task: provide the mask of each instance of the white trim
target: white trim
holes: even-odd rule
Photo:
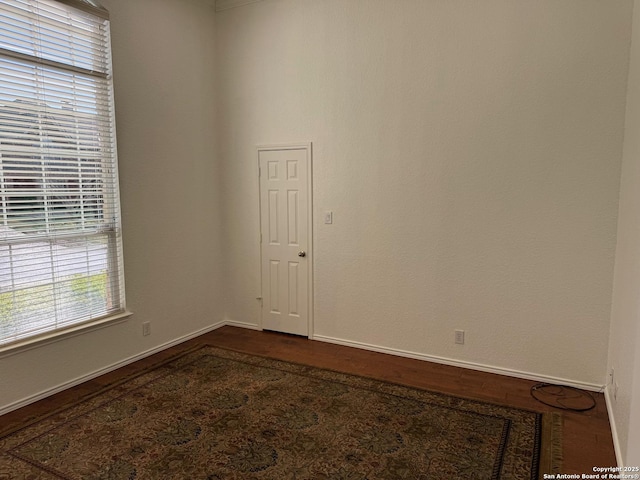
[[[49,332],[42,335],[28,338],[22,341],[13,343],[0,347],[0,359],[4,358],[66,339],[121,323],[134,314],[126,309],[124,312],[76,325],[62,330]]]
[[[442,364],[514,377],[557,384],[561,384],[592,391],[601,391],[604,387],[598,385],[545,376],[507,369],[423,354],[334,338],[320,335],[314,335],[313,340],[410,358]],[[137,361],[181,343],[225,326],[232,326],[254,330],[261,330],[260,326],[253,324],[231,320],[227,319],[189,334],[88,374],[0,408],[0,416],[50,396]],[[605,390],[605,397],[612,433],[618,466],[623,466],[619,441],[615,424],[615,419],[611,406],[611,398],[608,386]]]
[[[307,161],[307,187],[308,191],[307,214],[307,231],[308,238],[307,255],[309,268],[308,275],[307,299],[308,303],[307,313],[308,319],[308,327],[307,338],[313,338],[314,314],[314,267],[313,228],[313,145],[311,141],[304,143],[276,144],[261,144],[256,146],[256,151],[257,171],[256,169],[258,192],[258,214],[259,284],[257,300],[263,302],[262,281],[262,226],[260,196],[261,183],[260,174],[260,152],[269,151],[296,150],[305,150]],[[263,330],[263,324],[262,303],[261,303],[259,321],[257,328],[259,330]]]
[[[293,150],[305,149],[310,150],[313,143],[310,142],[301,142],[299,143],[295,143],[273,144],[260,144],[256,147],[258,151],[270,151]]]
[[[254,3],[256,3],[263,0],[215,0],[215,11],[218,12]]]
[[[610,385],[607,385],[604,392],[605,396],[605,401],[609,418],[609,422],[613,440],[615,454],[616,456],[617,466],[624,467],[624,462],[622,456],[622,452],[619,438],[616,425],[616,421],[612,405],[615,401],[612,397]]]
[[[256,298],[259,302],[259,308],[258,325],[257,323],[258,330],[263,330],[263,318],[262,309],[263,305],[262,278],[262,233],[261,186],[261,177],[260,156],[261,146],[256,146],[256,175],[257,181],[256,185],[257,189],[257,226],[258,230],[257,234],[258,248],[257,254],[259,265],[257,283],[257,289],[258,295]]]
[[[253,330],[261,331],[262,329],[259,325],[243,322],[236,321],[228,319],[224,321],[224,326],[230,326],[248,329]]]
[[[462,361],[436,356],[368,344],[319,335],[314,335],[313,340],[314,340],[383,353],[426,361],[474,370],[541,382],[565,385],[586,390],[599,392],[603,390],[604,385],[600,385],[541,375],[505,368],[486,365],[472,362]]]
[[[313,143],[309,142],[307,146],[308,168],[307,182],[308,196],[308,249],[310,253],[308,279],[308,338],[312,338],[314,333],[314,283],[315,261],[314,238],[314,233],[313,228],[314,224],[313,207],[313,200],[314,196],[313,191],[313,169],[314,165],[313,158]]]
[[[60,392],[73,387],[90,380],[142,359],[176,345],[227,325],[228,324],[223,321],[217,323],[173,340],[136,355],[95,371],[41,392],[0,408],[0,416],[17,409],[43,399]]]

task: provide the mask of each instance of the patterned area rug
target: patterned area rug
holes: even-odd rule
[[[278,479],[315,480],[414,479],[500,479],[538,479],[544,419],[538,413],[459,398],[306,366],[204,346],[165,362],[64,409],[0,436],[0,478],[31,479]]]

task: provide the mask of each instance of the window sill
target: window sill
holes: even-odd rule
[[[58,331],[45,333],[41,335],[16,341],[2,346],[0,346],[0,358],[2,358],[17,354],[63,340],[124,322],[134,313],[126,310],[125,311],[112,315],[93,320],[69,327]]]

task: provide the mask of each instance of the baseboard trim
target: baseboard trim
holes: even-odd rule
[[[600,385],[537,374],[476,363],[451,359],[449,358],[385,347],[320,335],[313,335],[312,339],[314,340],[383,353],[437,363],[452,366],[513,377],[530,380],[561,385],[565,385],[585,390],[599,392],[603,390],[604,385]]]
[[[615,454],[616,456],[617,466],[621,468],[625,466],[623,461],[621,447],[616,425],[616,420],[612,406],[615,400],[612,397],[610,385],[607,385],[604,392],[605,398],[605,404],[606,404],[613,441]]]
[[[615,427],[615,421],[611,407],[611,400],[609,391],[605,386],[534,374],[525,372],[452,359],[403,350],[385,347],[320,335],[312,335],[309,339],[345,346],[367,350],[441,364],[536,381],[566,385],[590,391],[605,391],[605,397],[611,425],[615,451],[618,464],[622,465],[619,443]],[[108,366],[59,385],[0,408],[0,416],[87,381],[174,346],[225,326],[231,326],[255,330],[262,330],[258,325],[230,320],[224,320],[148,350]]]
[[[222,321],[173,340],[113,364],[41,392],[0,408],[0,416],[60,392],[125,366],[176,345],[227,325],[227,322]]]
[[[258,325],[249,323],[236,321],[227,319],[223,322],[225,326],[230,326],[248,329],[253,330],[258,330],[258,331],[262,330]]]

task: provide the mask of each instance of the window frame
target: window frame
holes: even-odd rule
[[[27,245],[45,242],[49,244],[52,261],[59,258],[51,245],[57,242],[83,238],[87,249],[91,238],[105,237],[107,288],[105,313],[101,315],[56,321],[49,321],[46,329],[39,329],[34,333],[19,333],[0,338],[0,356],[20,351],[123,321],[131,314],[126,307],[119,187],[117,148],[115,126],[115,110],[114,103],[109,16],[108,12],[93,0],[20,0],[38,5],[63,5],[65,9],[71,9],[96,18],[103,22],[105,31],[103,60],[106,71],[96,71],[49,59],[30,55],[0,47],[0,56],[6,63],[14,60],[33,67],[34,71],[50,68],[71,74],[74,79],[78,75],[96,77],[105,82],[107,103],[105,109],[108,113],[109,129],[111,133],[109,146],[104,149],[103,140],[97,139],[100,152],[97,171],[103,172],[98,181],[108,185],[101,190],[97,190],[96,197],[108,197],[108,201],[97,201],[95,209],[103,218],[95,232],[74,228],[61,232],[50,229],[48,215],[41,224],[45,226],[46,233],[29,236],[25,239],[0,235],[0,255],[4,245],[7,253],[6,264],[10,266],[12,288],[3,293],[11,292],[15,299],[16,285],[14,269],[13,245]],[[0,145],[0,226],[8,227],[9,234],[13,229],[8,225],[10,193],[15,193],[15,189],[5,188],[8,176],[2,162],[2,150]],[[50,285],[55,303],[62,281],[51,267],[51,281],[45,285]],[[41,145],[38,149],[41,164],[49,166],[43,158],[54,153],[43,141],[44,133],[37,137]],[[83,172],[76,177],[69,177],[68,182],[79,181],[78,191],[82,192]],[[43,172],[40,191],[51,193]],[[42,116],[52,113],[53,108],[45,104],[39,111]],[[82,155],[80,151],[81,140],[77,137],[74,141],[79,151],[77,160],[80,168]],[[85,195],[79,193],[79,205],[84,209]],[[77,113],[68,115],[77,123],[81,115]],[[92,274],[88,271],[82,278],[90,278]],[[71,257],[65,257],[66,262],[72,262]],[[34,124],[43,124],[39,118]],[[39,21],[42,17],[33,14]],[[112,303],[116,308],[108,308]],[[67,163],[74,162],[72,157]],[[43,203],[46,208],[48,200]],[[13,162],[19,166],[21,162]]]

